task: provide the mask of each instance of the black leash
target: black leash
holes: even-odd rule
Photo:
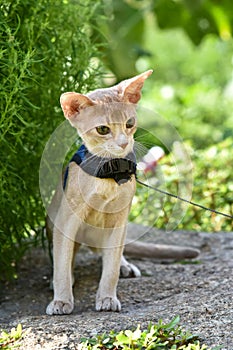
[[[187,203],[205,210],[212,212],[216,214],[221,215],[229,219],[233,219],[233,216],[229,214],[223,213],[219,211],[212,209],[206,207],[201,205],[185,199],[178,196],[162,190],[147,184],[142,182],[136,178],[136,180],[139,184],[151,189],[158,192],[169,196],[175,198],[179,200]]]
[[[120,185],[130,180],[133,173],[136,177],[136,181],[141,185],[163,194],[170,196],[184,202],[219,215],[221,215],[229,219],[233,219],[232,215],[223,213],[219,211],[212,209],[206,207],[175,195],[144,183],[139,180],[136,175],[136,159],[134,153],[132,152],[128,154],[127,158],[111,159],[111,160],[92,155],[88,150],[84,144],[83,144],[74,155],[71,160],[71,162],[74,161],[78,165],[86,172],[90,175],[101,178],[112,178]],[[65,189],[68,176],[68,172],[69,168],[67,166],[64,178],[63,189]]]

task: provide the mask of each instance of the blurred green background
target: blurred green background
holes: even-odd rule
[[[166,156],[161,160],[157,178],[161,172],[166,190],[176,194],[182,181],[188,178],[187,172],[177,171],[177,162],[174,156],[173,135],[166,145],[161,144],[158,136],[158,117],[154,118],[156,111],[162,122],[173,127],[182,139],[192,164],[193,182],[192,197],[194,201],[233,215],[233,201],[232,196],[233,184],[232,171],[233,157],[232,153],[233,139],[233,5],[231,0],[117,0],[87,0],[80,2],[73,0],[53,1],[37,0],[23,0],[11,1],[3,0],[0,5],[0,65],[1,89],[0,93],[1,123],[1,171],[0,265],[2,278],[14,275],[17,262],[31,244],[42,242],[45,211],[40,198],[38,172],[42,152],[50,135],[63,120],[59,99],[61,92],[73,90],[84,93],[92,89],[111,85],[150,68],[154,69],[153,75],[146,81],[140,105],[151,111],[145,118],[139,118],[139,126],[153,134],[155,138],[146,133],[136,135],[146,147],[156,142],[166,150]],[[167,198],[163,199],[139,187],[135,199],[130,217],[133,221],[166,229],[176,202]],[[204,212],[194,207],[182,208],[185,214],[182,220],[174,223],[173,228],[213,232],[222,230],[232,231],[232,221],[214,214]],[[151,174],[150,181],[154,181]]]

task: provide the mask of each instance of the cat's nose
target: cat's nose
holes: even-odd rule
[[[127,147],[128,143],[129,142],[124,142],[126,143],[121,143],[119,146],[123,149],[125,149]]]
[[[125,149],[127,147],[128,143],[129,143],[127,138],[126,135],[122,134],[120,134],[117,139],[116,142],[117,140],[117,145],[123,149]]]

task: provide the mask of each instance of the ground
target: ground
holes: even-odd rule
[[[85,249],[79,254],[75,271],[77,281],[74,288],[76,302],[73,314],[65,316],[46,316],[45,311],[48,301],[52,299],[52,292],[50,288],[51,267],[47,252],[37,248],[32,250],[22,261],[19,271],[19,278],[12,284],[5,284],[1,290],[0,301],[0,328],[8,330],[20,323],[28,333],[23,339],[21,349],[26,350],[48,349],[52,350],[69,349],[76,349],[80,337],[93,335],[97,333],[101,334],[112,329],[116,331],[128,328],[135,328],[139,324],[145,329],[150,322],[154,323],[161,319],[166,322],[179,315],[181,325],[192,333],[200,335],[201,342],[209,346],[222,345],[221,349],[228,350],[233,350],[233,280],[232,276],[233,260],[233,233],[207,233],[181,232],[167,233],[160,231],[151,230],[145,234],[145,228],[134,226],[130,228],[131,234],[139,236],[143,233],[143,239],[154,242],[191,246],[200,249],[201,253],[197,259],[187,262],[163,261],[143,259],[131,260],[142,270],[142,278],[120,279],[118,287],[118,295],[122,304],[122,311],[118,313],[98,312],[94,310],[95,297],[101,270],[101,258],[91,253]]]

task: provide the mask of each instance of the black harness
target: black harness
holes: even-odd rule
[[[69,162],[74,162],[78,165],[87,173],[92,176],[100,178],[110,178],[115,180],[118,185],[125,183],[130,180],[132,175],[136,175],[136,158],[133,152],[129,153],[125,158],[114,158],[112,159],[99,157],[94,155],[89,152],[85,145],[82,145],[74,155]],[[68,176],[69,167],[67,166],[64,177],[63,189],[65,189]]]
[[[135,154],[132,152],[128,154],[126,158],[117,158],[111,159],[98,157],[91,154],[83,144],[69,162],[74,162],[80,166],[84,171],[90,175],[101,178],[111,178],[115,180],[118,185],[120,185],[130,180],[133,174],[136,176],[136,181],[140,184],[160,193],[167,195],[200,208],[207,210],[231,219],[233,218],[233,216],[229,214],[223,213],[219,211],[205,207],[199,204],[189,201],[178,196],[151,186],[142,182],[137,179],[136,174],[136,161]],[[67,181],[68,176],[69,166],[67,166],[64,176],[63,189],[65,189]]]

